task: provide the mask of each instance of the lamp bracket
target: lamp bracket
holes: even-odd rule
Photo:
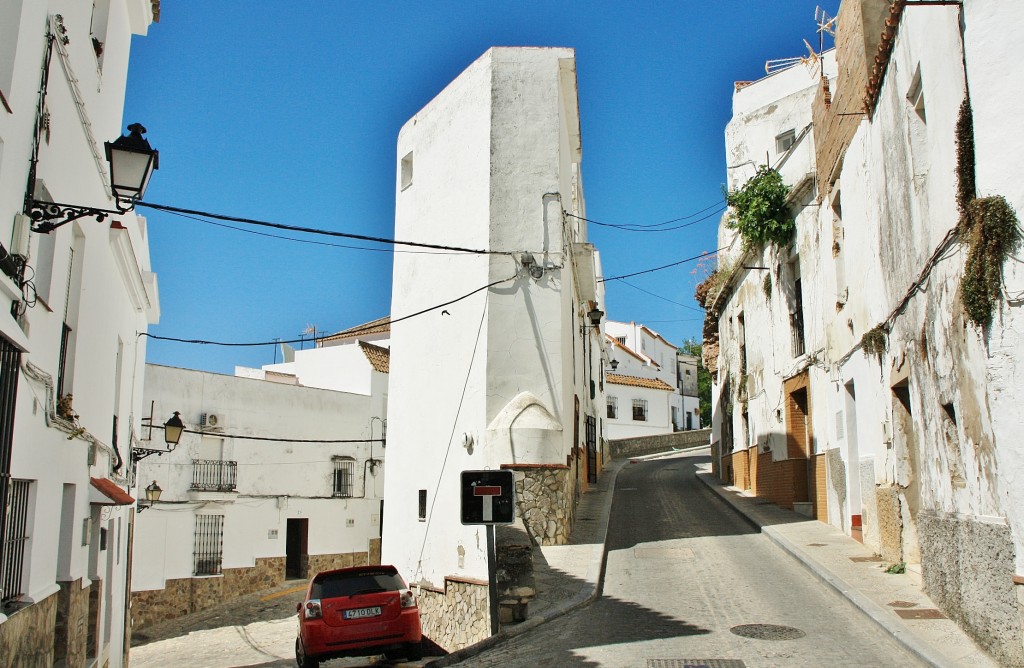
[[[33,222],[32,231],[38,233],[48,233],[68,223],[81,218],[94,217],[97,222],[103,222],[109,214],[126,213],[134,208],[134,202],[130,202],[126,207],[119,199],[116,204],[117,209],[113,210],[51,202],[46,202],[32,199],[30,203],[27,213]]]
[[[154,454],[161,456],[163,454],[171,452],[174,448],[159,450],[160,449],[138,448],[132,448],[131,453],[131,459],[133,462],[137,462]]]

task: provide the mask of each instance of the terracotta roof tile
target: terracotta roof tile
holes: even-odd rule
[[[659,379],[651,379],[615,374],[606,374],[606,383],[636,387],[659,390],[674,391],[674,388],[663,381]]]
[[[386,316],[376,320],[329,335],[318,339],[320,342],[350,339],[381,333],[390,332],[390,316]]]
[[[389,373],[390,349],[361,341],[358,343],[374,369],[381,373]]]
[[[126,492],[118,487],[116,483],[106,478],[90,478],[90,482],[93,487],[100,492],[107,501],[93,501],[99,505],[132,505],[136,500]]]

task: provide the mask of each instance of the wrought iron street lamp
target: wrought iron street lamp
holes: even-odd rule
[[[26,212],[33,221],[32,231],[39,233],[49,233],[57,228],[80,218],[93,217],[100,223],[110,214],[125,213],[133,210],[137,201],[141,200],[154,170],[158,169],[158,151],[154,150],[143,136],[147,129],[139,123],[128,126],[130,134],[105,143],[106,157],[110,167],[111,187],[115,203],[115,210],[29,199]]]
[[[167,453],[172,452],[178,444],[185,429],[185,425],[180,417],[180,413],[175,411],[173,415],[163,424],[164,438],[168,448],[164,449],[157,449],[133,447],[131,451],[131,461],[135,463],[153,454],[160,455]],[[148,423],[142,425],[152,430],[152,414],[148,419]]]
[[[137,505],[137,512],[140,513],[147,508],[152,507],[155,503],[159,501],[162,491],[162,490],[154,479],[152,483],[145,488],[145,493],[146,497],[145,501],[140,499]]]

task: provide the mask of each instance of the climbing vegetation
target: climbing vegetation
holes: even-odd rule
[[[961,297],[968,316],[975,325],[984,328],[990,325],[1001,294],[1003,265],[1013,252],[1019,248],[1021,240],[1020,229],[1015,211],[1003,196],[975,198],[967,205],[966,215],[961,222],[961,237],[968,244],[968,253],[961,285]]]
[[[795,221],[789,212],[785,201],[791,189],[783,181],[778,171],[766,165],[758,168],[757,172],[738,190],[725,193],[727,204],[733,208],[728,221],[730,227],[738,230],[748,248],[759,247],[770,243],[781,247],[791,242],[795,229]]]

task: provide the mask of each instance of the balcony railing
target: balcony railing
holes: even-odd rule
[[[236,491],[237,461],[213,460],[193,460],[193,478],[191,486],[193,490],[228,492]]]

